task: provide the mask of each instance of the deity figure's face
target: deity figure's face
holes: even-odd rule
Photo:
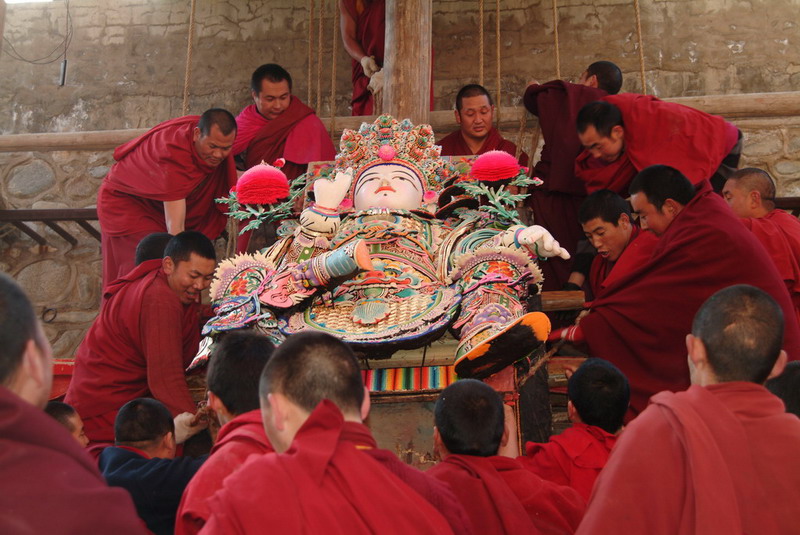
[[[353,201],[356,210],[364,210],[370,208],[383,208],[413,210],[419,208],[422,202],[424,191],[422,179],[411,169],[401,165],[390,163],[385,163],[371,167],[357,177]]]

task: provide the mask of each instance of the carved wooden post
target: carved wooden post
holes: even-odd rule
[[[386,0],[386,29],[384,67],[385,73],[385,86],[383,92],[383,112],[391,114],[399,119],[410,118],[414,124],[429,123],[431,71],[432,18],[432,0]]]

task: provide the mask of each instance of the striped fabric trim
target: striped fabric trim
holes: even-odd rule
[[[371,392],[435,390],[442,389],[455,382],[456,378],[454,366],[432,366],[428,367],[400,368],[392,368],[363,370],[362,375],[365,383]]]

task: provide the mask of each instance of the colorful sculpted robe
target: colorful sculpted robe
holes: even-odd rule
[[[223,488],[212,497],[210,503],[211,517],[200,533],[258,533],[268,528],[276,533],[322,533],[334,535],[380,534],[447,534],[452,532],[445,518],[415,491],[344,435],[345,422],[340,411],[329,400],[321,402],[298,431],[290,448],[283,454],[274,453],[251,457],[242,468],[224,481]]]
[[[777,535],[797,532],[797,505],[800,501],[800,421],[795,415],[786,413],[782,402],[760,385],[743,382],[729,382],[704,387],[694,386],[681,393],[663,392],[653,397],[650,406],[623,431],[596,485],[578,534],[609,533],[663,535],[690,533],[701,535],[742,534]]]
[[[629,378],[631,389],[631,416],[643,411],[650,396],[663,390],[681,390],[689,387],[689,373],[686,357],[685,336],[691,332],[692,319],[703,302],[717,291],[734,284],[749,284],[760,288],[770,294],[783,309],[785,321],[784,348],[792,361],[800,358],[800,330],[789,295],[775,267],[758,241],[739,221],[719,195],[714,193],[708,181],[703,181],[694,197],[677,216],[659,239],[649,259],[607,285],[601,295],[592,302],[590,313],[581,320],[580,325],[592,356],[603,358],[615,364]]]
[[[524,467],[546,480],[573,488],[588,502],[594,483],[607,461],[612,448],[617,440],[617,436],[609,433],[598,427],[574,422],[573,426],[554,436],[546,443],[527,442],[525,449],[527,454],[518,458]]]
[[[236,181],[236,172],[232,154],[216,168],[208,165],[199,157],[194,146],[193,133],[200,116],[186,116],[161,123],[143,135],[117,148],[114,152],[115,163],[104,180],[98,193],[97,206],[99,222],[102,228],[103,286],[128,273],[134,266],[135,249],[139,241],[150,233],[167,231],[163,202],[186,199],[185,230],[197,230],[213,240],[218,237],[227,223],[225,208],[214,202],[216,198],[225,196]]]

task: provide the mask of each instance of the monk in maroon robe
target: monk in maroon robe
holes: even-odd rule
[[[662,392],[652,398],[650,406],[624,430],[595,486],[580,533],[715,534],[752,533],[775,535],[797,532],[797,504],[800,500],[800,419],[785,412],[784,403],[761,386],[768,377],[778,375],[786,363],[786,354],[781,351],[783,324],[782,311],[766,293],[751,286],[739,285],[720,291],[700,308],[686,342],[693,385],[683,393]]]
[[[98,193],[97,208],[102,229],[103,287],[134,268],[135,250],[140,240],[152,232],[168,232],[173,235],[185,230],[197,230],[213,240],[219,236],[227,222],[225,207],[214,202],[216,198],[225,197],[236,181],[236,173],[231,151],[236,135],[236,124],[231,114],[222,109],[210,109],[201,116],[186,116],[162,123],[143,135],[117,148],[114,153],[116,163],[105,178]]]
[[[800,220],[782,210],[775,208],[776,188],[771,176],[763,170],[754,168],[744,168],[730,176],[723,189],[723,196],[734,212],[753,233],[766,249],[784,281],[792,299],[797,314],[800,319]]]
[[[639,215],[642,228],[650,230],[660,237],[649,259],[607,285],[576,329],[551,334],[555,338],[563,335],[576,341],[585,340],[590,355],[606,359],[618,366],[631,382],[631,416],[643,411],[650,396],[662,390],[682,390],[689,386],[689,371],[686,365],[684,339],[692,317],[703,302],[715,291],[733,284],[751,284],[769,293],[784,309],[786,324],[785,348],[792,360],[800,359],[800,331],[791,301],[784,284],[760,243],[737,219],[719,195],[714,193],[708,181],[703,181],[696,189],[678,170],[665,166],[652,166],[638,174],[630,189],[633,208]]]
[[[741,151],[741,132],[732,124],[723,119],[683,105],[662,101],[652,96],[629,94],[605,96],[599,101],[588,104],[581,109],[576,122],[579,137],[585,150],[575,160],[575,174],[584,182],[588,193],[601,189],[609,189],[624,196],[636,172],[652,165],[668,165],[679,170],[695,185],[708,178],[715,189],[720,192],[726,178],[736,169]]]
[[[214,345],[207,372],[208,406],[213,409],[222,425],[217,434],[210,456],[187,485],[178,509],[175,534],[194,534],[199,532],[210,515],[208,499],[222,487],[224,479],[239,469],[249,457],[274,451],[265,434],[259,406],[258,382],[260,375],[274,348],[271,342],[264,336],[253,332],[232,331]]]
[[[376,445],[368,429],[361,422],[369,410],[369,399],[356,358],[346,344],[326,333],[305,331],[291,336],[279,346],[265,367],[260,384],[262,415],[266,433],[276,452],[252,457],[239,470],[224,481],[223,487],[208,502],[211,515],[201,533],[254,533],[266,526],[280,533],[436,533],[471,532],[467,520],[449,515],[464,515],[446,488],[425,482],[426,475],[415,470],[413,478],[403,474],[412,468],[392,467],[381,461],[389,452],[375,453]],[[441,492],[439,497],[427,499],[420,493]],[[436,502],[444,506],[437,511]]]
[[[617,440],[629,402],[630,392],[628,381],[617,368],[610,363],[601,359],[589,358],[570,377],[568,383],[568,416],[573,425],[559,434],[552,436],[549,442],[542,444],[530,442],[526,443],[526,454],[518,458],[527,469],[547,480],[562,485],[567,485],[578,491],[583,498],[588,501],[595,481],[608,460],[610,452]]]
[[[429,470],[428,474],[448,484],[467,509],[476,533],[532,533],[555,534],[574,533],[583,515],[584,500],[572,489],[545,480],[525,469],[518,460],[496,455],[499,449],[508,439],[508,431],[505,427],[502,398],[489,386],[474,379],[463,379],[451,385],[443,391],[434,409],[435,424],[434,435],[435,448],[444,460]]]
[[[577,243],[583,239],[583,233],[578,222],[578,210],[587,192],[583,182],[575,176],[575,158],[584,150],[575,129],[577,114],[582,107],[609,94],[617,94],[622,86],[622,72],[613,62],[599,61],[589,65],[576,84],[560,80],[551,81],[543,84],[533,83],[528,85],[523,100],[526,109],[538,117],[544,143],[539,160],[534,168],[535,174],[544,183],[535,189],[527,200],[533,211],[535,223],[548,228],[558,242],[571,253],[577,252]],[[540,264],[544,274],[544,290],[560,290],[568,280],[574,262],[557,259]]]
[[[495,108],[490,95],[486,89],[476,84],[470,84],[462,88],[457,95],[456,102],[455,118],[460,128],[437,142],[442,148],[441,156],[457,156],[478,155],[493,150],[501,150],[517,157],[520,165],[526,166],[528,162],[528,156],[524,151],[517,155],[517,148],[515,144],[503,138],[493,124]]]
[[[112,442],[114,438],[113,424],[118,409],[127,402],[138,397],[151,396],[164,403],[174,415],[197,410],[185,380],[184,371],[197,352],[200,335],[199,328],[200,292],[209,286],[216,264],[214,247],[210,240],[198,232],[186,231],[172,238],[167,246],[164,259],[146,261],[107,287],[99,314],[76,352],[74,373],[67,391],[65,401],[74,407],[83,418],[86,433],[92,442]]]
[[[373,96],[368,87],[372,76],[383,69],[385,36],[385,0],[344,0],[339,3],[340,9],[342,36],[345,49],[352,58],[352,78],[353,92],[351,103],[353,116],[371,115],[375,113]]]
[[[0,337],[3,341],[0,354],[0,472],[3,490],[0,494],[0,532],[9,534],[68,533],[113,533],[121,535],[149,533],[138,518],[129,495],[123,489],[110,489],[101,476],[95,464],[66,428],[42,410],[47,402],[52,385],[52,351],[29,300],[17,283],[5,274],[0,274]]]
[[[632,221],[629,203],[611,190],[600,190],[588,196],[581,205],[578,218],[586,236],[597,251],[590,268],[589,285],[593,296],[598,296],[606,285],[647,261],[658,240],[655,234],[644,232]]]

